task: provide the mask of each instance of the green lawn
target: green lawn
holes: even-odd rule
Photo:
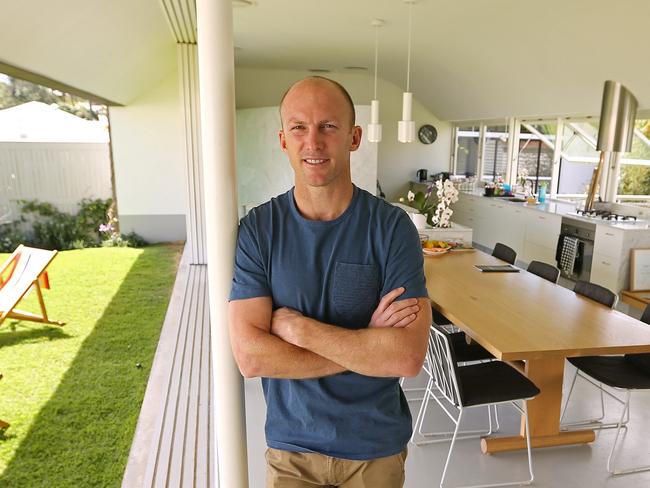
[[[120,485],[175,274],[181,248],[177,246],[152,246],[143,249],[121,248],[98,248],[60,252],[48,269],[52,289],[43,292],[49,316],[67,323],[60,327],[8,320],[0,328],[0,372],[5,376],[0,383],[0,418],[12,424],[0,439],[0,487],[76,487],[116,487]],[[33,311],[39,310],[34,292],[22,308]],[[0,254],[0,264],[8,257]]]

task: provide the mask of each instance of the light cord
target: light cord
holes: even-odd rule
[[[377,100],[377,84],[378,62],[378,30],[379,26],[375,26],[375,61],[374,82],[374,99]]]
[[[410,93],[410,72],[411,54],[412,20],[412,11],[413,3],[409,3],[409,29],[408,44],[407,67],[407,76],[406,91]]]

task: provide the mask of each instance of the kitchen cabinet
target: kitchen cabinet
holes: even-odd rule
[[[452,228],[430,228],[419,230],[419,233],[427,236],[429,240],[461,241],[467,245],[471,245],[473,241],[473,229],[467,227],[457,222],[452,222]]]
[[[517,253],[518,260],[528,263],[533,260],[538,260],[554,265],[556,246],[561,227],[561,215],[543,212],[521,205],[516,205],[499,199],[461,193],[455,208],[453,220],[474,229],[474,241],[481,246],[492,249],[498,241],[514,249]]]
[[[525,209],[525,220],[526,220],[524,249],[522,260],[528,263],[534,260],[545,262],[549,264],[555,265],[555,256],[557,244],[561,228],[561,216],[554,214],[541,212],[531,209]]]
[[[594,253],[592,263],[590,281],[617,293],[625,286],[618,281],[622,281],[621,276],[627,275],[621,266],[621,258],[609,256],[597,253]]]
[[[625,246],[625,231],[613,228],[609,226],[600,224],[596,226],[596,231],[594,241],[594,252],[591,271],[590,281],[605,287],[617,293],[622,289],[627,288],[627,283],[629,280],[629,253],[630,245]]]

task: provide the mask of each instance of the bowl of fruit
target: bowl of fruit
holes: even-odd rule
[[[451,244],[445,241],[435,240],[431,240],[427,239],[426,241],[423,241],[422,246],[423,252],[425,255],[436,256],[444,254],[448,252],[452,248]]]

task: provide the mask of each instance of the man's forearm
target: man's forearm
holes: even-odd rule
[[[239,366],[243,375],[247,377],[262,377],[296,379],[303,379],[327,376],[346,371],[346,368],[315,353],[286,342],[279,338],[274,336],[263,330],[257,329],[250,332],[246,342],[246,346],[237,354]]]
[[[285,338],[290,342],[321,356],[352,371],[369,376],[385,376],[392,377],[416,375],[419,371],[426,351],[429,326],[431,322],[431,312],[427,307],[423,307],[415,322],[408,327],[402,328],[367,328],[356,330],[347,329],[323,323],[303,316],[300,326],[295,328],[291,337]]]

